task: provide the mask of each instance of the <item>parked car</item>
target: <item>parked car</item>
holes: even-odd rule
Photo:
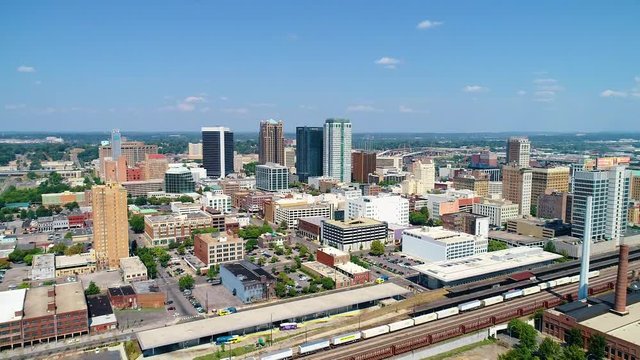
[[[176,309],[174,306],[170,306],[172,307],[169,307],[166,309],[172,311]]]

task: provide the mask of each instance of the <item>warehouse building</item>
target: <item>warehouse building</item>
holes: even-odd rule
[[[418,279],[419,283],[431,289],[441,288],[447,286],[454,286],[529,269],[550,264],[563,256],[548,252],[540,248],[519,247],[510,249],[480,254],[467,258],[448,260],[414,266],[412,268],[419,272]]]

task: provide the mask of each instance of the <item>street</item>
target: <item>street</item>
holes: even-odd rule
[[[176,311],[180,317],[185,316],[191,316],[198,315],[196,310],[186,298],[180,290],[178,283],[178,278],[169,276],[167,273],[165,268],[158,266],[158,277],[156,281],[161,290],[167,294],[167,301],[172,300],[174,304],[168,305],[175,307]]]

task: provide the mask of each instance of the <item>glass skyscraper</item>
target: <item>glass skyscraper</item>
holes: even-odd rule
[[[296,172],[300,181],[305,182],[307,181],[309,177],[317,176],[321,176],[323,172],[323,127],[305,127],[296,127]]]
[[[325,122],[323,135],[324,139],[323,144],[323,175],[333,178],[345,183],[351,182],[351,160],[352,138],[352,123],[347,119],[329,119]]]
[[[177,168],[171,168],[166,171],[165,176],[165,193],[191,193],[195,192],[195,182],[193,176],[191,172],[188,168],[184,167]]]
[[[233,173],[234,169],[233,163],[234,157],[234,140],[233,133],[229,128],[221,127],[202,127],[202,148],[203,166],[207,171],[207,177],[223,178],[227,175]]]

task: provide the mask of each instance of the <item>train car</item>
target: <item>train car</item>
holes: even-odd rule
[[[504,299],[505,301],[508,300],[519,297],[523,296],[523,290],[514,289],[503,294]]]
[[[580,281],[580,275],[575,275],[570,277],[570,283],[576,283]]]
[[[458,308],[460,312],[467,311],[479,308],[482,306],[482,302],[479,300],[473,300],[475,301],[471,301],[463,303],[458,305]]]
[[[403,329],[414,326],[414,320],[412,319],[405,319],[407,320],[403,320],[388,324],[389,330],[391,332],[397,331]]]
[[[522,290],[523,292],[523,296],[527,296],[535,293],[539,293],[541,291],[540,287],[536,285],[537,286],[534,286],[528,287]]]
[[[326,339],[321,339],[323,340],[320,340],[309,342],[304,343],[298,346],[298,351],[300,355],[307,355],[315,352],[321,350],[325,349],[330,347],[330,340]]]
[[[495,296],[491,297],[481,300],[482,304],[484,307],[493,305],[504,301],[504,299],[502,295],[497,295],[499,296]]]
[[[549,288],[548,282],[544,282],[539,284],[538,285],[539,289],[541,290],[545,290]]]
[[[289,359],[293,357],[293,349],[289,348],[266,354],[259,358],[262,360],[278,360]]]
[[[331,338],[331,345],[335,346],[347,343],[356,341],[361,339],[361,332],[355,332],[351,333],[348,333],[335,336]]]
[[[458,307],[453,307],[451,308],[450,308],[442,310],[436,312],[437,318],[438,319],[440,319],[456,315],[460,312],[459,311]]]
[[[571,282],[571,278],[569,277],[565,277],[557,279],[556,280],[556,286],[559,286],[569,284]]]
[[[600,275],[600,271],[596,270],[594,271],[590,271],[588,274],[588,278],[598,277]]]
[[[423,315],[415,317],[414,316],[414,321],[415,325],[418,325],[437,320],[437,314],[435,313],[432,313]]]
[[[363,340],[364,339],[368,339],[377,336],[385,334],[390,332],[390,329],[389,325],[381,325],[383,326],[373,327],[375,328],[366,329],[361,331]]]
[[[283,323],[281,324],[280,325],[280,330],[283,331],[290,330],[294,330],[298,328],[298,324],[296,323]]]

